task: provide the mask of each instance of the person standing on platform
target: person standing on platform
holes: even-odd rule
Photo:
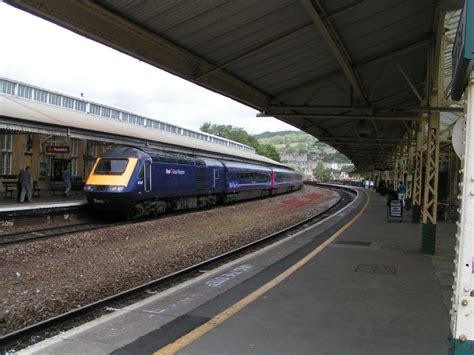
[[[406,188],[402,181],[399,181],[399,185],[397,190],[398,194],[398,199],[402,201],[402,206],[406,205],[405,204]]]
[[[20,203],[23,203],[26,197],[28,202],[32,202],[32,191],[33,185],[31,173],[30,168],[31,167],[27,166],[20,176],[21,182],[21,188]]]
[[[68,197],[70,190],[71,192],[72,184],[72,175],[68,165],[63,171],[62,174],[63,180],[66,184],[66,187],[64,193],[65,197]]]
[[[17,181],[17,200],[19,203],[21,199],[22,181],[22,174],[24,170],[20,168]]]

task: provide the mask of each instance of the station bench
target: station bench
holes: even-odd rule
[[[18,182],[13,180],[9,181],[6,180],[2,182],[5,192],[4,197],[7,198],[13,198],[13,192],[17,192],[17,188]],[[40,195],[40,189],[37,181],[33,181],[33,192],[32,190],[33,197],[39,197]]]
[[[49,184],[52,195],[56,195],[56,192],[58,192],[61,194],[63,194],[66,188],[66,183],[61,181],[51,181]]]
[[[8,181],[9,180],[6,180],[2,181],[2,186],[3,184],[5,194],[4,197],[7,198],[13,198],[13,192],[17,191],[17,186],[18,182],[16,180],[12,180]]]

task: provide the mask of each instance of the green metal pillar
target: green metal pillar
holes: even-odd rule
[[[416,146],[414,160],[414,178],[412,195],[413,203],[412,219],[412,223],[420,223],[421,209],[422,183],[422,176],[423,154],[423,147],[426,121],[418,122],[416,137]]]

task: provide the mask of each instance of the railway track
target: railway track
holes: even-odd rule
[[[150,290],[154,293],[162,290],[168,286],[192,277],[201,271],[216,267],[284,238],[321,221],[336,213],[351,202],[356,195],[355,190],[348,187],[337,187],[324,185],[325,188],[337,190],[341,197],[335,205],[309,218],[275,233],[262,238],[233,250],[160,278],[90,304],[42,321],[2,336],[0,336],[0,354],[8,345],[15,344],[22,348],[69,329],[106,313],[111,309],[120,308],[122,303],[130,303],[149,296]]]
[[[8,234],[0,235],[0,245],[14,244],[38,239],[41,239],[81,232],[89,231],[106,227],[116,225],[121,223],[95,222],[83,222],[85,223],[80,223],[55,227],[12,233]]]

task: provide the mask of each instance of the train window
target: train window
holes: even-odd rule
[[[128,159],[112,159],[102,158],[97,165],[95,169],[94,174],[101,175],[119,175],[123,173],[126,168],[128,163]]]

